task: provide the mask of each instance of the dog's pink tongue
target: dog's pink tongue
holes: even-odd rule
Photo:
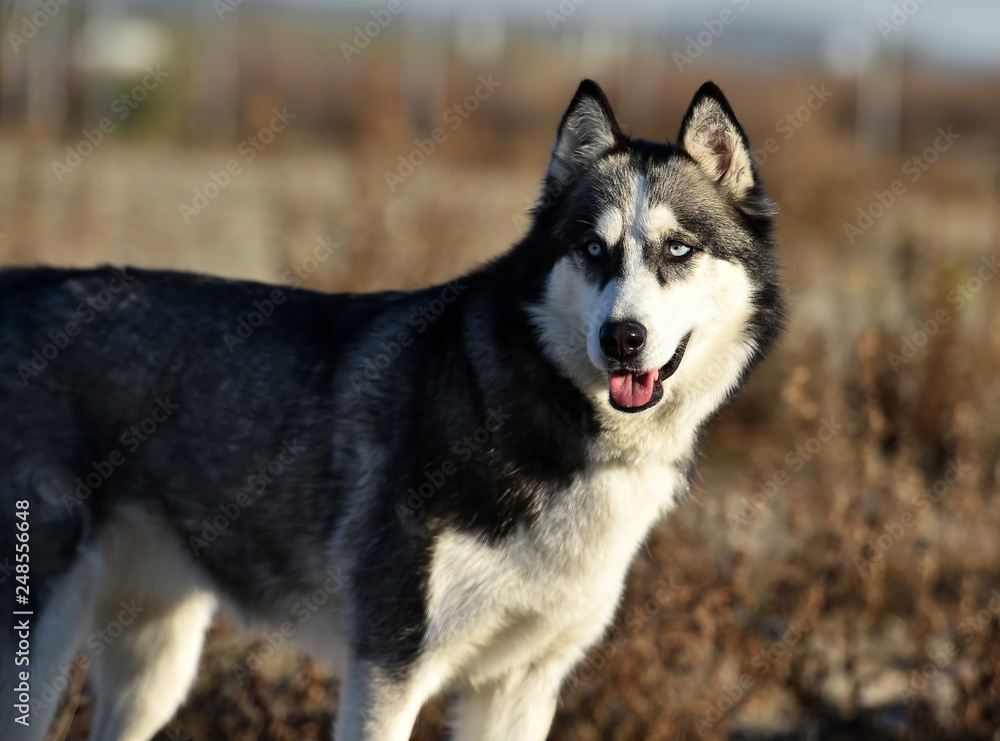
[[[658,371],[639,373],[624,371],[614,371],[609,373],[610,389],[610,395],[617,405],[624,408],[640,407],[648,403],[653,393],[654,384],[658,376]]]

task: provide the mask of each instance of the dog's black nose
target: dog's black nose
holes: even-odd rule
[[[625,361],[637,355],[644,345],[646,338],[646,328],[641,324],[634,321],[624,321],[620,322],[604,322],[600,328],[599,339],[601,348],[609,358],[621,361]]]

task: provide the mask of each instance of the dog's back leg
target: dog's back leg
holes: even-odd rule
[[[191,555],[176,538],[140,515],[111,525],[99,546],[106,571],[98,589],[93,621],[95,628],[87,642],[92,656],[90,679],[96,698],[96,709],[90,737],[94,741],[147,741],[175,714],[194,680],[205,634],[218,604],[191,563]]]
[[[145,608],[137,601],[122,600],[99,612],[98,622],[106,626],[103,630],[109,642],[99,656],[95,657],[91,677],[98,701],[90,738],[94,741],[148,741],[174,714],[185,698],[196,674],[205,631],[210,622],[216,606],[214,596],[193,589],[176,604],[146,604]],[[130,625],[120,625],[130,619]]]

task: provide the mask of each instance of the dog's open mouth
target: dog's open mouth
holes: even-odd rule
[[[623,370],[609,371],[609,400],[612,407],[620,411],[631,413],[639,412],[654,406],[663,398],[662,382],[677,371],[684,354],[692,332],[688,332],[682,339],[673,356],[659,369],[639,372]]]

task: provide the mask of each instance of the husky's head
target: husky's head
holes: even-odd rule
[[[542,350],[595,404],[606,420],[627,415],[664,414],[667,408],[698,417],[712,413],[735,390],[772,341],[781,324],[781,301],[772,254],[770,204],[764,199],[745,134],[718,87],[708,82],[698,91],[685,115],[676,144],[656,144],[624,135],[601,88],[589,80],[582,83],[559,126],[533,228],[531,241],[544,241],[552,266],[539,303],[532,307],[533,320],[540,333]]]

